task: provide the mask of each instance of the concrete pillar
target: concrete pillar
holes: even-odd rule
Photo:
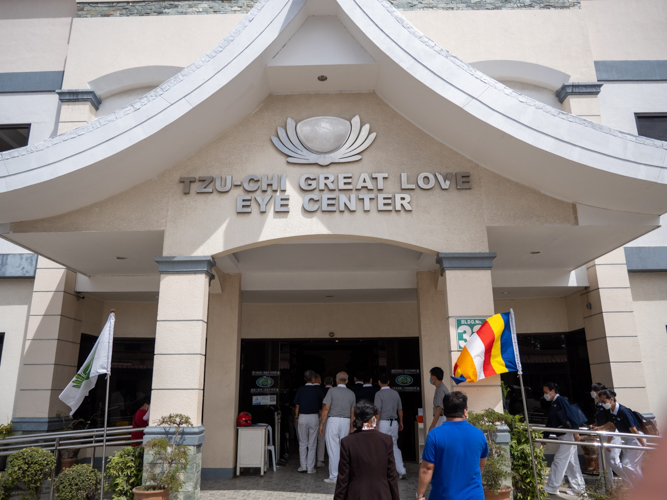
[[[62,102],[61,105],[60,120],[58,126],[58,135],[62,134],[81,126],[88,124],[96,118],[96,111],[93,105],[87,101],[80,101],[78,102]]]
[[[59,400],[58,396],[76,374],[81,330],[82,304],[75,294],[76,273],[40,256],[38,261],[27,329],[23,360],[20,371],[16,404],[13,421],[15,431],[30,432],[44,432],[63,428],[63,419],[55,415],[59,412],[69,416],[70,408]]]
[[[204,396],[204,424],[211,422],[207,427],[206,444],[203,449],[202,464],[202,477],[216,479],[230,479],[234,477],[236,462],[236,439],[237,435],[235,421],[238,414],[238,396],[240,372],[241,320],[242,305],[241,276],[217,273],[220,277],[222,293],[211,294],[209,301],[208,334],[206,353],[207,362],[206,366]]]
[[[160,419],[174,412],[190,416],[194,427],[185,431],[179,444],[189,445],[190,464],[185,474],[185,486],[179,494],[170,496],[174,500],[198,500],[200,495],[199,487],[200,483],[202,444],[204,440],[204,428],[202,424],[202,409],[209,292],[209,286],[215,261],[210,257],[157,257],[161,275],[160,282],[154,365],[151,400],[151,422],[145,433],[145,442],[155,437],[163,437],[170,434],[171,430],[155,426]],[[149,452],[144,459],[144,471],[160,465],[155,463]]]
[[[623,248],[620,248],[586,265],[590,287],[581,295],[585,329],[593,382],[601,382],[615,390],[621,403],[641,412],[650,412],[644,369],[642,364],[639,339],[634,314],[634,308]]]

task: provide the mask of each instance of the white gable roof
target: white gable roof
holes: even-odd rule
[[[627,134],[560,111],[515,92],[454,57],[411,26],[387,1],[371,0],[260,0],[239,26],[210,52],[139,100],[85,126],[28,147],[0,154],[0,223],[40,218],[70,211],[104,199],[157,175],[192,153],[250,113],[270,92],[289,92],[289,71],[301,71],[297,78],[322,91],[373,90],[391,106],[430,135],[487,168],[557,198],[595,207],[648,214],[661,214],[667,211],[667,143]],[[312,27],[327,26],[322,35],[337,47],[320,51],[307,47],[318,34]],[[329,76],[323,87],[315,86],[318,74]],[[311,16],[336,16],[338,21],[315,19]],[[292,92],[314,91],[292,85]],[[294,63],[300,57],[306,58],[299,68]]]

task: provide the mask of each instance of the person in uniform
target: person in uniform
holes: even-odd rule
[[[585,485],[579,462],[576,443],[560,445],[554,457],[545,489],[549,494],[557,495],[561,484],[566,474],[574,493],[581,495],[585,493]],[[548,382],[543,385],[544,398],[550,405],[546,427],[570,429],[572,425],[567,417],[570,404],[565,397],[560,396],[557,384]],[[581,440],[579,434],[556,433],[557,439],[568,443]]]
[[[372,383],[373,381],[370,375],[366,374],[363,374],[363,384],[356,394],[357,401],[366,400],[371,403],[373,402],[378,389],[374,387]]]
[[[401,399],[399,393],[389,387],[389,378],[386,374],[379,377],[380,390],[375,394],[374,400],[374,404],[378,409],[378,413],[377,418],[379,423],[378,428],[380,432],[391,436],[393,443],[393,451],[396,469],[400,479],[405,479],[406,471],[403,461],[401,452],[397,445],[398,433],[403,430],[403,412]]]
[[[444,398],[449,392],[449,391],[443,381],[444,375],[443,369],[439,367],[433,367],[430,371],[430,383],[436,387],[433,402],[433,418],[428,432],[440,425],[446,420],[443,410],[443,402]]]
[[[330,389],[325,396],[323,403],[320,424],[320,435],[324,435],[326,427],[326,445],[329,456],[329,477],[323,480],[327,483],[336,483],[338,475],[338,469],[340,454],[340,440],[352,432],[352,423],[354,419],[354,407],[356,403],[355,394],[346,387],[348,376],[346,372],[339,372],[336,376],[337,386]]]
[[[590,426],[592,430],[597,430],[611,432],[616,430],[611,420],[611,415],[610,410],[606,409],[603,404],[598,398],[598,394],[602,391],[607,389],[605,385],[601,383],[594,383],[591,387],[591,396],[595,401],[595,425]],[[619,470],[622,471],[621,453],[621,448],[607,448],[610,467],[616,474],[620,476]],[[610,439],[611,444],[622,444],[621,437],[615,436]]]
[[[325,466],[325,462],[326,442],[325,438],[326,428],[326,420],[324,423],[325,433],[318,433],[317,450],[317,463],[316,467],[321,468]],[[324,386],[323,390],[325,397],[328,392],[333,386],[334,377],[328,376],[324,380]]]
[[[306,381],[305,386],[299,388],[294,401],[297,426],[299,437],[299,449],[300,463],[299,472],[315,473],[316,459],[316,450],[319,422],[319,413],[321,409],[324,396],[322,389],[315,381],[315,374],[312,370],[308,370],[303,373]]]
[[[357,396],[360,389],[362,388],[363,384],[363,379],[364,375],[363,373],[359,373],[354,376],[354,384],[351,388],[351,389],[355,395],[355,397]]]
[[[621,438],[622,444],[632,446],[646,446],[645,440],[641,437],[640,424],[630,409],[618,403],[616,399],[616,393],[608,389],[599,391],[598,395],[599,399],[605,409],[609,410],[610,420],[618,432],[639,435],[638,438],[633,438],[625,437]],[[621,468],[611,468],[633,488],[637,486],[642,477],[641,466],[643,451],[632,449],[624,449]]]

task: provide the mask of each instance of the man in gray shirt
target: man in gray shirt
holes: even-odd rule
[[[391,436],[393,443],[393,447],[396,469],[400,479],[404,479],[406,472],[403,461],[401,452],[397,445],[398,436],[398,432],[403,430],[403,412],[401,399],[399,393],[389,387],[389,376],[383,375],[378,378],[380,389],[376,394],[374,400],[374,404],[378,409],[379,413],[377,417],[379,420],[378,430],[383,433]]]
[[[355,394],[345,386],[349,378],[346,372],[339,372],[336,376],[337,386],[330,389],[327,393],[323,402],[320,425],[320,434],[324,435],[326,426],[326,444],[329,457],[329,466],[330,476],[323,481],[327,483],[336,483],[338,475],[338,468],[340,456],[340,440],[352,432],[352,423],[354,419],[354,407],[356,400]]]
[[[444,372],[442,368],[438,367],[435,367],[430,370],[430,383],[436,387],[433,402],[433,418],[428,433],[432,430],[443,423],[446,419],[443,412],[443,402],[445,395],[449,393],[449,391],[443,382]]]

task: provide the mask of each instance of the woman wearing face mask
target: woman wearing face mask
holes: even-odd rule
[[[642,434],[639,430],[640,425],[630,410],[616,401],[616,393],[611,390],[607,389],[599,392],[598,397],[604,408],[610,412],[610,418],[611,422],[620,433]],[[624,449],[621,467],[612,465],[612,470],[627,482],[630,486],[634,487],[642,477],[641,464],[643,452],[639,450]],[[643,437],[633,438],[622,437],[622,443],[626,445],[637,446],[646,446]]]
[[[393,441],[391,437],[376,430],[378,409],[372,403],[362,399],[354,408],[354,432],[341,440],[340,457],[339,467],[334,500],[400,500],[398,488],[398,478],[393,451]]]
[[[611,414],[609,409],[606,409],[602,402],[598,399],[598,394],[602,391],[607,389],[605,385],[600,383],[593,383],[591,389],[591,396],[595,401],[596,411],[595,415],[596,425],[592,425],[591,429],[615,433],[616,429],[611,420]],[[608,462],[612,470],[618,475],[622,468],[621,457],[621,448],[607,449],[608,453]],[[609,439],[612,444],[621,444],[621,437],[615,436]]]
[[[585,494],[585,485],[579,462],[576,444],[561,444],[556,452],[551,467],[551,471],[545,489],[548,493],[556,495],[566,474],[573,491],[578,494]],[[554,428],[563,428],[570,429],[574,427],[567,417],[570,404],[564,397],[559,396],[557,383],[548,382],[543,385],[544,398],[550,404],[546,426]],[[555,433],[558,440],[569,443],[580,440],[579,434]]]

